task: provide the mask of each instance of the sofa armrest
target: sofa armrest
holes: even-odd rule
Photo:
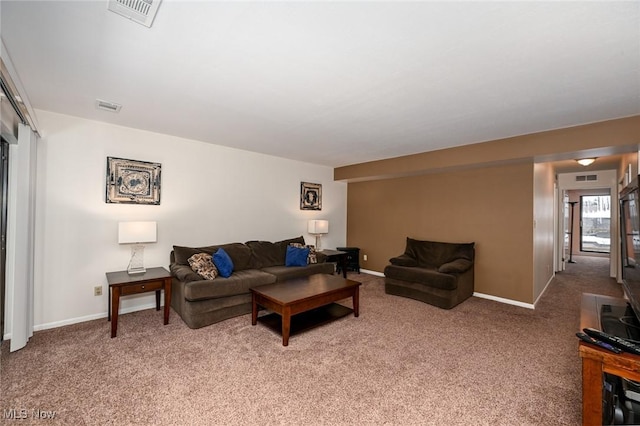
[[[470,269],[473,265],[473,262],[467,259],[456,259],[456,260],[446,263],[442,265],[438,268],[438,272],[445,273],[463,273]]]
[[[192,270],[190,266],[175,263],[171,263],[170,268],[171,274],[180,281],[184,282],[199,281],[204,279]]]
[[[389,260],[391,264],[398,266],[413,267],[419,266],[416,260],[410,256],[406,254],[402,254],[402,255],[392,258]]]

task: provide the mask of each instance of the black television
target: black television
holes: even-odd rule
[[[637,177],[620,192],[620,222],[621,242],[622,284],[623,290],[631,311],[627,322],[632,322],[634,326],[638,327],[638,314],[640,314],[640,190],[638,184],[640,178]],[[632,333],[630,329],[630,336],[619,336],[633,340],[637,340],[640,333]]]

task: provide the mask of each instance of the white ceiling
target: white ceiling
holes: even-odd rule
[[[41,109],[334,167],[640,114],[640,1],[620,2],[327,2],[163,1],[151,29],[138,25],[107,10],[107,1],[1,1],[1,35],[34,109]],[[118,114],[96,110],[96,98],[124,105]]]

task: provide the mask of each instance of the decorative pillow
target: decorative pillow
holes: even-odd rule
[[[288,245],[286,253],[285,266],[289,267],[292,266],[307,266],[307,260],[310,250],[307,248],[299,248]]]
[[[212,255],[205,253],[199,253],[191,256],[188,260],[188,262],[192,269],[196,273],[203,278],[211,280],[215,279],[218,274],[218,271],[215,265],[214,266]]]
[[[318,263],[317,258],[316,251],[314,246],[305,245],[298,243],[290,243],[289,246],[299,248],[305,248],[309,249],[309,255],[308,253],[307,263],[310,264],[314,264]]]
[[[234,265],[230,257],[223,248],[219,248],[213,255],[213,262],[218,270],[220,275],[225,278],[228,278],[233,273]]]

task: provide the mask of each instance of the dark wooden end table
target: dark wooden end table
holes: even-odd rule
[[[325,249],[317,252],[327,256],[327,262],[331,262],[336,261],[338,266],[337,271],[343,270],[342,271],[343,278],[347,278],[347,257],[348,253],[345,251]]]
[[[252,297],[252,325],[256,325],[258,317],[258,305],[271,310],[281,316],[281,327],[283,346],[288,346],[291,329],[291,319],[293,315],[304,313],[323,306],[333,304],[333,302],[351,297],[353,302],[353,310],[340,306],[349,313],[353,312],[355,317],[359,317],[359,287],[361,283],[334,275],[322,274],[316,274],[310,276],[257,287],[251,289]]]
[[[129,274],[125,271],[110,272],[106,273],[110,294],[108,312],[108,320],[111,321],[111,338],[116,337],[117,329],[119,306],[119,301],[121,296],[136,294],[152,291],[156,291],[156,310],[160,310],[160,292],[164,289],[164,325],[167,325],[169,321],[171,296],[171,291],[172,279],[170,274],[165,268],[159,267],[147,269],[145,273],[135,274]]]

